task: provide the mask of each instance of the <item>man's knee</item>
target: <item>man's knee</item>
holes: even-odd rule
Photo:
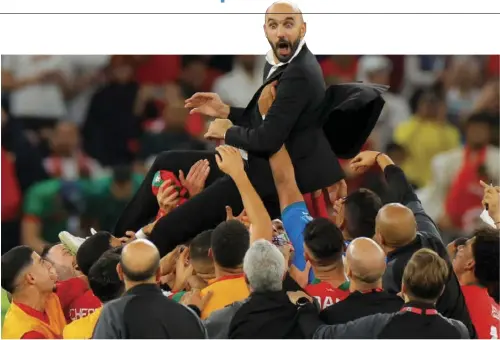
[[[176,164],[176,163],[180,156],[183,151],[177,150],[172,150],[170,151],[164,151],[158,154],[152,166],[152,168],[156,170],[161,169],[166,169],[172,166],[172,164]]]

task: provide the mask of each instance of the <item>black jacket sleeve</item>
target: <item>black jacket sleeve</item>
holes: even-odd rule
[[[306,338],[321,339],[329,339],[344,338],[348,339],[365,338],[372,339],[377,338],[378,335],[391,319],[394,314],[375,314],[352,321],[345,324],[329,325],[324,324],[319,318],[317,309],[311,304],[309,304],[298,311],[298,323],[303,333]]]
[[[123,307],[119,300],[115,300],[114,303],[108,304],[104,306],[97,322],[94,328],[92,339],[120,339],[125,338],[125,334],[122,323],[123,317],[121,311]]]
[[[226,132],[225,139],[226,144],[243,149],[249,152],[268,156],[278,151],[284,143],[298,118],[309,103],[309,97],[306,92],[308,80],[303,74],[284,74],[278,83],[276,98],[268,112],[265,119],[259,127],[255,128],[248,128],[240,126],[233,126]]]
[[[408,181],[402,169],[394,165],[389,165],[384,170],[384,174],[393,199],[411,209],[415,216],[417,223],[417,230],[421,232],[426,232],[436,237],[441,241],[441,237],[437,227],[434,222],[425,212],[422,205],[409,182]]]
[[[230,107],[230,112],[228,118],[233,124],[241,126],[245,126],[246,120],[245,121],[244,113],[245,109],[243,108],[234,107]]]

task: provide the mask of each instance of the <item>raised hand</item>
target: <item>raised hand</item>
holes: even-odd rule
[[[179,194],[174,185],[172,185],[171,180],[166,180],[160,187],[157,196],[157,201],[159,206],[165,213],[169,213],[171,211],[176,207],[179,202]]]
[[[229,114],[229,106],[223,103],[219,96],[215,93],[202,92],[198,92],[189,98],[185,100],[185,108],[191,109],[189,114],[198,113],[211,117],[220,118],[227,118]]]
[[[210,123],[208,130],[205,134],[204,137],[211,140],[221,140],[225,138],[225,133],[226,135],[227,130],[233,126],[233,123],[228,119],[216,119]]]
[[[363,151],[351,160],[350,165],[352,170],[357,173],[363,173],[365,172],[373,166],[376,162],[377,155],[381,154],[380,153],[375,151]]]
[[[240,153],[238,149],[227,145],[223,145],[216,148],[217,153],[216,156],[216,160],[217,164],[221,171],[232,177],[236,176],[244,171],[244,165],[243,160]]]
[[[232,209],[230,206],[226,206],[226,221],[233,220],[237,220],[244,224],[246,228],[250,228],[251,224],[251,222],[245,210],[242,211],[239,216],[234,216],[233,213]]]
[[[198,194],[203,190],[205,186],[205,182],[210,172],[210,168],[208,160],[200,160],[191,167],[189,172],[186,178],[182,170],[179,171],[179,179],[182,186],[188,190],[190,197],[192,197]]]

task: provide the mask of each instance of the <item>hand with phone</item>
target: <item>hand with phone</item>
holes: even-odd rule
[[[484,190],[483,198],[482,203],[485,210],[487,210],[489,215],[493,220],[496,228],[500,228],[500,187],[487,184],[481,180],[480,183]]]

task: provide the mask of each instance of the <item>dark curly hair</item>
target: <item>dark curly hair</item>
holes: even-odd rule
[[[498,304],[499,298],[499,293],[498,289],[499,285],[499,276],[500,230],[490,228],[481,228],[474,232],[475,241],[472,245],[472,251],[475,262],[474,274],[478,281],[478,283],[488,288],[490,294]]]

